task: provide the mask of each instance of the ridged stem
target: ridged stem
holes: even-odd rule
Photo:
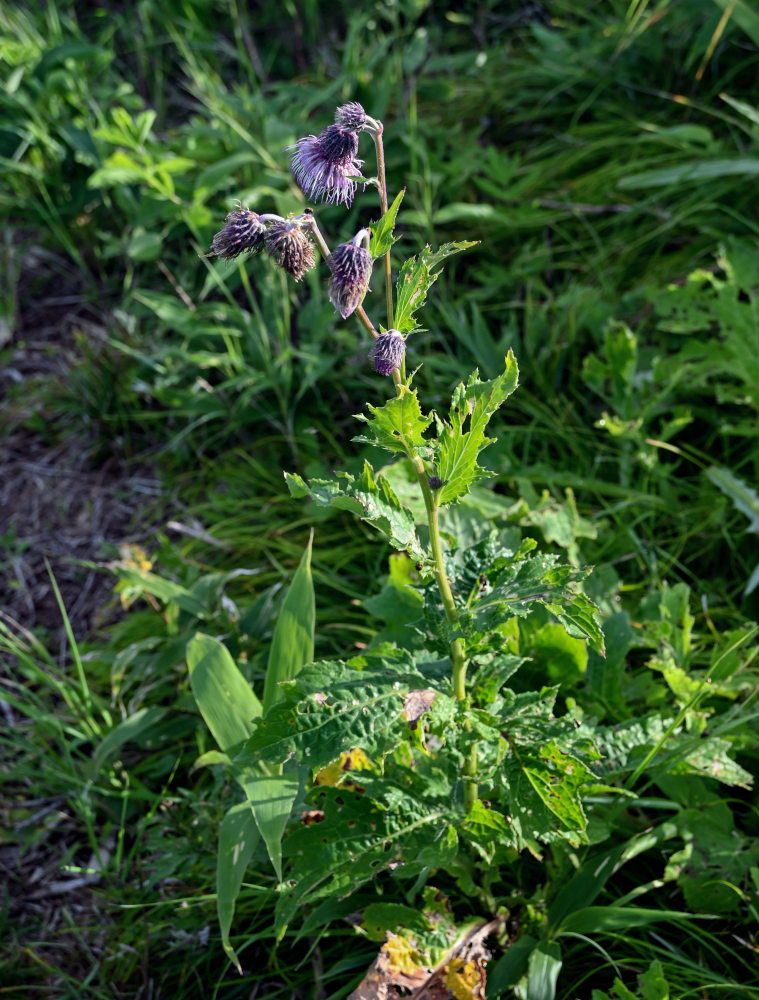
[[[385,169],[384,149],[382,136],[383,132],[382,123],[377,123],[377,129],[372,131],[375,145],[377,162],[377,172],[379,183],[379,191],[382,214],[388,213],[388,202]],[[394,307],[392,291],[392,277],[390,251],[388,250],[384,256],[385,285],[388,325],[388,329],[394,328]]]
[[[438,516],[439,506],[435,493],[430,487],[426,468],[421,457],[411,448],[409,457],[413,465],[423,494],[428,520],[430,547],[436,580],[448,622],[453,626],[457,624],[459,615],[444,566]],[[457,701],[466,703],[466,660],[463,639],[457,638],[452,640],[449,647],[452,666],[452,682],[454,695]],[[388,212],[388,201],[385,171],[384,149],[382,140],[383,126],[378,122],[372,130],[376,151],[380,202],[383,215]],[[466,810],[470,810],[478,799],[477,776],[477,749],[474,743],[464,766],[464,791]],[[389,250],[385,253],[384,260],[388,329],[394,328],[394,311],[390,254]],[[405,363],[401,370],[395,369],[392,373],[398,395],[405,390]],[[466,719],[464,728],[471,730],[471,724]]]

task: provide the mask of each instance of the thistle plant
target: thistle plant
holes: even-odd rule
[[[597,610],[581,589],[584,572],[534,550],[535,542],[498,527],[480,513],[473,487],[490,475],[478,462],[493,418],[518,385],[518,363],[510,351],[499,376],[484,382],[476,370],[455,387],[447,414],[423,409],[407,360],[422,335],[418,315],[446,259],[475,245],[465,240],[422,249],[403,263],[392,286],[394,226],[404,192],[390,201],[384,167],[383,126],[354,101],[337,109],[333,125],[290,146],[292,174],[311,200],[349,206],[359,190],[376,189],[380,217],[331,250],[313,210],[284,218],[238,206],[210,246],[219,258],[264,253],[298,281],[322,259],[330,300],[342,320],[357,319],[372,341],[367,360],[378,375],[377,393],[391,380],[390,398],[367,404],[356,441],[390,452],[391,463],[378,472],[366,461],[361,474],[307,482],[296,471],[284,473],[292,497],[353,513],[381,533],[394,551],[388,584],[367,602],[389,625],[373,644],[345,660],[313,662],[313,595],[310,573],[310,543],[290,588],[274,638],[262,699],[248,689],[221,642],[198,635],[188,656],[195,697],[247,799],[229,812],[220,832],[220,915],[226,950],[234,896],[260,836],[280,883],[275,926],[280,937],[305,905],[344,897],[369,880],[397,880],[417,894],[437,876],[454,879],[481,909],[481,917],[460,960],[484,963],[483,928],[497,928],[499,904],[495,888],[501,868],[525,848],[538,857],[544,844],[576,846],[587,840],[583,799],[594,782],[595,748],[569,717],[554,717],[555,687],[518,693],[507,685],[525,658],[519,639],[519,622],[534,612],[562,623],[567,632],[604,651]],[[376,173],[364,177],[358,151],[365,133],[374,143]],[[416,929],[420,968],[432,970],[442,954],[424,946]],[[378,307],[369,282],[384,276],[384,303]],[[458,532],[455,506],[473,514]],[[232,695],[208,694],[211,677]],[[409,983],[387,978],[387,989]]]

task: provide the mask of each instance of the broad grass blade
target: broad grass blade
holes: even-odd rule
[[[239,960],[230,943],[229,934],[234,913],[236,901],[247,865],[259,840],[259,834],[250,804],[245,801],[234,806],[226,813],[219,827],[216,886],[217,890],[217,910],[224,951],[242,975],[242,969]]]
[[[554,942],[540,942],[530,955],[526,996],[528,1000],[554,1000],[556,992],[556,984],[562,963],[560,946]]]
[[[568,915],[561,925],[560,932],[569,932],[596,935],[600,933],[627,929],[632,927],[643,926],[656,922],[670,920],[687,920],[699,915],[690,914],[685,912],[651,908],[619,906],[589,906]]]
[[[313,660],[314,642],[315,605],[311,565],[311,559],[313,532],[288,591],[275,627],[268,663],[263,699],[264,714],[281,696],[279,684],[296,676],[304,665]]]
[[[237,774],[237,778],[244,789],[257,824],[258,830],[266,845],[269,856],[279,881],[282,882],[282,861],[281,844],[283,832],[290,817],[292,806],[299,788],[298,772],[292,769],[283,774],[281,769],[272,768],[272,773],[268,773],[265,765],[249,766],[241,773]]]
[[[252,732],[252,720],[262,714],[262,704],[252,691],[249,684],[238,669],[226,647],[219,640],[198,632],[188,644],[187,657],[192,691],[201,713],[220,749],[224,751],[246,739]]]

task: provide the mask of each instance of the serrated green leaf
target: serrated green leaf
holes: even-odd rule
[[[403,712],[403,702],[409,691],[426,688],[425,680],[409,660],[393,664],[383,657],[369,671],[357,670],[342,661],[324,661],[305,667],[298,677],[282,685],[283,697],[258,724],[236,760],[240,766],[262,761],[280,765],[291,758],[314,769],[323,767],[338,758],[342,752],[359,747],[370,757],[382,757],[408,737],[408,725]]]
[[[431,423],[432,417],[422,415],[416,391],[402,385],[400,395],[390,399],[383,407],[367,406],[371,416],[357,415],[358,419],[368,424],[368,433],[353,440],[383,448],[393,453],[399,453],[410,457],[416,449],[426,444],[423,437],[424,433]]]
[[[548,741],[535,748],[528,754],[520,747],[519,762],[528,780],[548,809],[569,829],[584,830],[586,822],[580,799],[581,788],[594,777],[583,763],[563,750],[554,741]]]
[[[371,903],[363,912],[361,927],[369,940],[385,943],[388,930],[397,933],[400,928],[406,928],[415,932],[420,936],[429,930],[429,923],[423,914],[411,907],[396,903]]]
[[[458,828],[463,838],[472,842],[476,845],[486,862],[491,864],[495,851],[499,848],[506,846],[519,849],[518,839],[511,826],[503,815],[492,808],[487,808],[480,799],[476,801]]]
[[[281,697],[279,685],[295,676],[305,664],[313,660],[314,646],[315,601],[311,569],[311,559],[313,531],[288,590],[276,622],[269,655],[263,697],[263,712],[267,712],[273,703]]]
[[[669,986],[666,980],[661,963],[655,960],[651,964],[646,972],[639,976],[639,982],[643,996],[643,1000],[669,1000],[670,995]]]
[[[416,798],[394,789],[391,803],[385,806],[363,793],[340,788],[318,787],[311,792],[309,798],[315,808],[324,811],[324,821],[294,829],[285,842],[285,854],[292,864],[288,882],[277,903],[276,920],[277,937],[281,937],[286,927],[303,904],[320,898],[346,895],[390,866],[395,867],[400,863],[405,878],[434,864],[450,864],[456,856],[459,842],[447,819],[449,808],[441,807],[430,811]]]
[[[505,761],[504,774],[507,783],[511,817],[519,820],[519,828],[526,843],[533,845],[558,839],[565,839],[575,846],[586,842],[587,821],[580,799],[580,791],[593,776],[579,759],[565,752],[552,740],[540,744],[518,745],[511,742],[512,752]]]
[[[403,265],[397,281],[397,291],[395,321],[395,328],[402,333],[412,332],[418,327],[413,314],[424,305],[427,292],[441,272],[440,264],[448,257],[477,245],[477,241],[459,241],[445,244],[433,252],[428,244],[416,257],[408,259]]]
[[[436,448],[436,472],[444,483],[438,493],[439,504],[447,504],[466,494],[474,480],[487,474],[477,464],[478,454],[493,441],[485,437],[485,430],[491,418],[500,406],[517,387],[519,374],[516,360],[511,349],[505,360],[505,372],[492,381],[480,382],[476,371],[465,386],[462,382],[454,392],[448,422],[442,423],[438,436]],[[463,429],[468,420],[468,430]]]
[[[284,473],[291,495],[297,498],[309,497],[320,507],[331,507],[350,511],[371,524],[386,536],[395,549],[409,551],[416,560],[424,559],[424,551],[419,540],[412,514],[401,504],[386,479],[380,473],[375,477],[371,466],[365,462],[363,474],[358,480],[348,473],[338,473],[337,480],[313,480],[308,484],[297,474]]]
[[[231,945],[229,936],[236,903],[246,868],[259,840],[259,834],[249,802],[242,802],[234,806],[225,814],[219,827],[219,836],[216,879],[217,910],[223,949],[241,975],[242,969],[239,960]]]
[[[373,260],[383,255],[390,250],[397,239],[393,234],[397,213],[405,193],[405,187],[399,193],[388,210],[378,222],[370,224],[371,236],[369,252]]]
[[[670,752],[662,762],[654,758],[652,767],[662,766],[667,773],[696,773],[708,778],[715,779],[725,784],[749,789],[753,787],[753,775],[728,756],[733,747],[729,741],[716,737],[703,737],[699,739],[687,733],[682,733],[675,736],[670,736],[667,742],[667,748]]]
[[[579,570],[571,566],[557,564],[557,556],[541,554],[515,559],[500,558],[496,562],[496,569],[490,576],[491,589],[471,605],[471,623],[474,630],[484,633],[491,631],[512,617],[526,617],[535,604],[541,605],[557,618],[571,636],[586,639],[594,650],[604,656],[604,636],[601,628],[598,608],[578,587],[579,581],[589,573],[588,569]]]

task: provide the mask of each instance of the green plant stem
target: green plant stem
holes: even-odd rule
[[[456,625],[459,615],[444,566],[438,516],[439,506],[435,495],[429,484],[426,468],[421,457],[413,451],[409,454],[422,490],[428,519],[431,552],[435,568],[435,575],[448,623]],[[454,639],[450,645],[454,697],[461,702],[466,702],[466,662],[464,644],[461,639]],[[372,132],[375,144],[381,208],[383,215],[389,211],[385,171],[384,148],[382,138],[383,126],[378,122],[378,128]],[[471,809],[478,797],[476,777],[477,773],[477,749],[475,744],[471,749],[464,771],[464,792],[467,811]],[[385,282],[387,309],[388,329],[394,328],[394,310],[390,254],[389,249],[384,256]],[[398,396],[405,390],[405,364],[400,372],[397,368],[392,372]],[[468,720],[464,723],[467,729],[472,729]]]
[[[448,622],[454,626],[458,623],[459,615],[444,566],[439,526],[439,506],[434,492],[430,487],[424,463],[420,456],[413,454],[411,458],[422,490],[428,519],[431,552],[435,569],[435,575]],[[452,680],[454,695],[458,701],[465,702],[467,698],[466,687],[466,675],[467,665],[463,640],[457,637],[450,643],[450,652],[452,667]],[[471,748],[464,772],[465,782],[464,786],[465,800],[467,811],[471,809],[478,797],[477,781],[477,749],[475,743]],[[466,719],[465,728],[471,729],[470,723]]]
[[[372,133],[375,144],[381,208],[383,215],[388,212],[388,202],[385,171],[384,147],[382,138],[383,126],[379,122],[379,127]],[[392,292],[392,278],[390,252],[388,249],[384,256],[385,285],[388,323],[388,329],[394,328],[394,306]]]
[[[315,218],[311,218],[310,229],[316,243],[325,262],[329,260],[330,252],[328,245],[319,228]],[[358,306],[355,311],[356,316],[374,339],[378,337],[378,333],[362,306]]]

